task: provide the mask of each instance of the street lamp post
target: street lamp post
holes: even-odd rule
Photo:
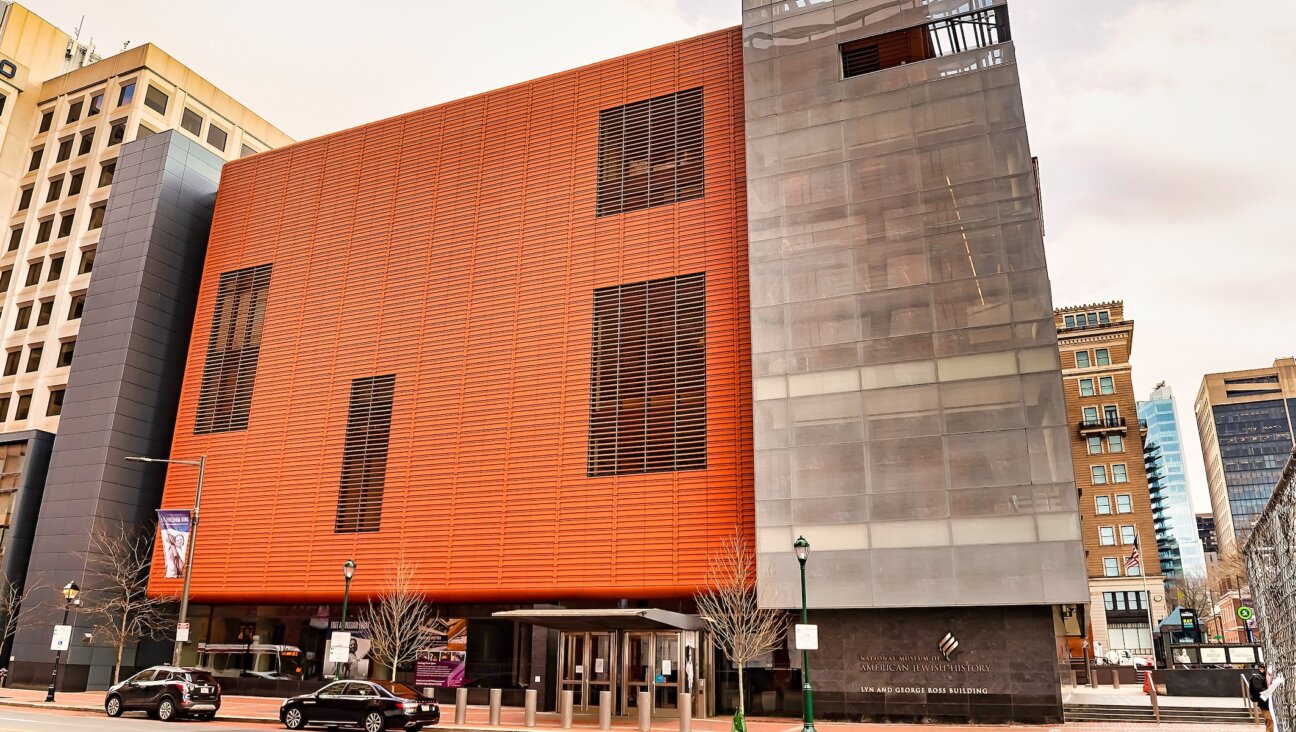
[[[346,622],[350,587],[357,565],[352,559],[348,559],[343,565],[343,572],[345,584],[344,591],[344,597],[342,606],[340,632],[346,632]],[[335,664],[335,674],[336,678],[341,679],[342,667],[343,663],[339,662]]]
[[[815,732],[813,717],[813,696],[807,650],[802,649],[803,671],[803,732]],[[805,570],[810,546],[807,540],[800,535],[794,543],[795,554],[800,565],[801,591],[802,606],[801,611],[801,621],[803,625],[808,623],[808,617]]]
[[[187,618],[190,590],[192,563],[198,525],[205,469],[205,455],[201,455],[195,460],[176,460],[131,456],[124,459],[128,461],[148,463],[162,463],[194,466],[198,468],[198,473],[194,504],[191,514],[190,530],[186,552],[182,597],[179,611],[178,624],[187,624]],[[183,644],[178,635],[174,645],[172,665],[180,666]]]
[[[65,600],[63,619],[61,625],[67,626],[70,608],[79,594],[81,588],[74,582],[70,582],[61,590]],[[62,649],[56,650],[56,656],[49,686],[47,690],[46,702],[54,702],[58,672],[61,661]]]

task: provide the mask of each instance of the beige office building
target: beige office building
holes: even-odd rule
[[[212,152],[216,159],[233,159],[289,143],[293,140],[156,46],[142,45],[102,59],[90,44],[82,43],[17,3],[0,3],[0,212],[8,214],[7,227],[0,231],[0,551],[5,577],[22,579],[45,468],[58,425],[118,156],[126,142],[175,128]]]
[[[167,129],[180,129],[226,160],[241,157],[292,142],[290,138],[156,46],[142,45],[89,65],[43,79],[31,71],[20,74],[22,87],[12,94],[20,100],[4,117],[4,147],[0,159],[0,207],[7,197],[10,217],[0,248],[0,291],[4,292],[0,313],[0,420],[3,433],[33,429],[54,432],[57,426],[68,368],[74,355],[77,333],[118,154],[123,143]],[[64,47],[49,25],[17,5],[9,5],[0,43],[0,55],[23,51],[43,57],[63,55]],[[11,42],[12,36],[48,38],[44,43]]]
[[[1253,521],[1262,512],[1278,481],[1296,435],[1296,358],[1279,358],[1270,367],[1204,375],[1195,407],[1220,555],[1237,551],[1249,536]]]

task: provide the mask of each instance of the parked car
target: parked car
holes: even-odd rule
[[[415,732],[425,726],[437,724],[440,719],[439,706],[434,700],[403,684],[387,682],[355,681],[335,681],[313,693],[285,699],[280,708],[280,719],[287,729],[298,730],[309,726],[351,727],[370,732],[399,729]]]
[[[128,711],[146,711],[151,718],[169,721],[184,717],[205,721],[214,718],[221,705],[221,689],[215,678],[203,669],[158,666],[146,669],[111,687],[107,692],[104,705],[106,713],[112,717],[117,717]]]

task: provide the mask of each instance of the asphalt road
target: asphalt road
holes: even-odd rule
[[[141,713],[129,713],[119,718],[110,718],[101,713],[96,714],[53,710],[32,710],[10,707],[0,708],[0,732],[79,732],[83,731],[124,732],[160,732],[164,730],[195,732],[265,732],[276,729],[282,729],[282,725],[236,723],[224,723],[218,718],[210,723],[185,720],[168,723],[150,720]]]

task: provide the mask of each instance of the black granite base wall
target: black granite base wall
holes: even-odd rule
[[[1062,703],[1050,606],[818,611],[811,612],[811,622],[819,626],[819,650],[809,654],[816,718],[856,721],[1055,724],[1062,721]],[[959,645],[945,658],[939,646],[946,633],[952,633]]]

